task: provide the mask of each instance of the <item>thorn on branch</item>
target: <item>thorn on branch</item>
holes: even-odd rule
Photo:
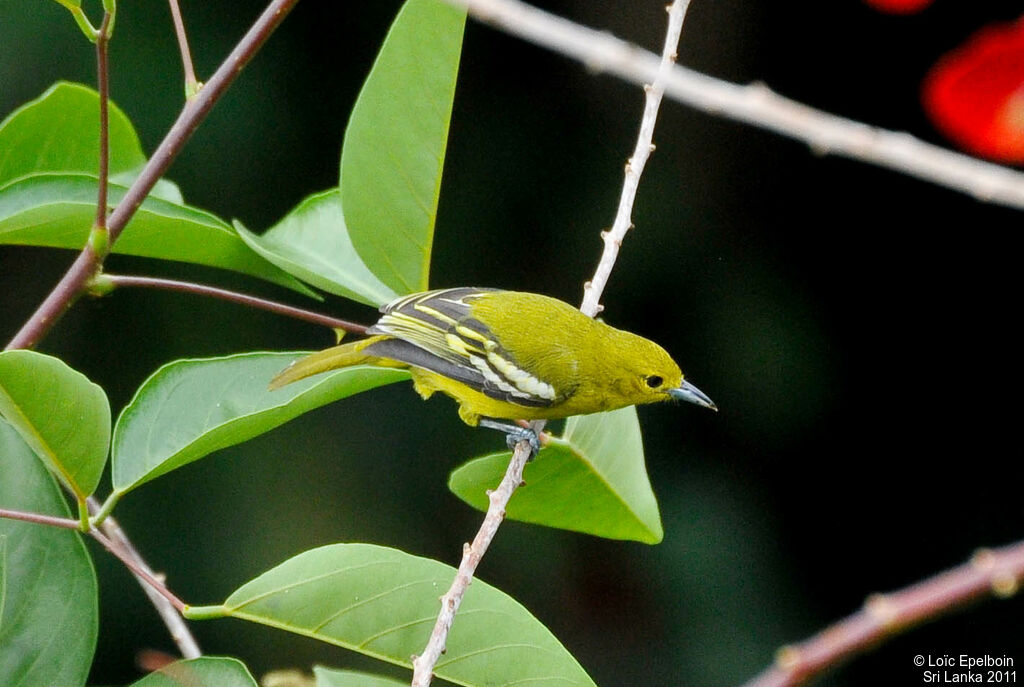
[[[800,651],[795,647],[788,645],[782,647],[776,652],[775,663],[778,668],[783,671],[789,673],[793,672],[800,664],[801,660]]]
[[[991,587],[994,595],[1003,599],[1007,599],[1014,596],[1019,590],[1019,582],[1010,572],[1002,572],[992,577]]]
[[[971,566],[980,572],[987,573],[992,571],[995,566],[995,556],[991,549],[985,548],[979,548],[972,556],[970,560]]]
[[[864,609],[867,614],[873,618],[880,624],[886,627],[892,627],[897,619],[897,613],[890,600],[886,595],[879,593],[869,595],[865,601]]]

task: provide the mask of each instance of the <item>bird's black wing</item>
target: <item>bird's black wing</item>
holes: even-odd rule
[[[550,405],[555,399],[554,389],[517,365],[513,357],[503,349],[498,339],[485,324],[472,316],[472,300],[496,290],[467,287],[460,287],[415,294],[397,299],[383,306],[381,319],[367,330],[368,334],[385,335],[389,337],[367,347],[365,351],[370,354],[403,362],[456,380],[490,397],[526,407],[542,407]]]

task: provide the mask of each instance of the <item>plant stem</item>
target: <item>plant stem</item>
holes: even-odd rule
[[[89,534],[95,539],[130,569],[134,575],[146,584],[150,588],[156,591],[180,613],[187,606],[175,595],[146,567],[138,562],[125,550],[98,530],[92,529]],[[109,517],[104,524],[112,522]]]
[[[180,599],[170,592],[161,579],[153,572],[113,517],[105,517],[99,527],[102,534],[94,526],[90,533],[124,563],[130,569],[156,609],[184,658],[197,658],[203,654],[181,615],[185,605]],[[101,505],[91,496],[88,500],[89,510],[95,515],[101,511]]]
[[[170,9],[182,59],[185,79],[185,92],[187,100],[193,98],[198,91],[200,86],[195,74],[186,32],[179,5],[177,0],[169,0]]]
[[[153,602],[185,658],[195,658],[201,655],[199,648],[180,615],[186,605],[166,587],[162,580],[150,569],[113,518],[106,518],[102,525],[104,533],[94,527],[87,530],[89,534],[130,569],[146,593]],[[75,519],[0,508],[0,517],[31,523],[73,530],[81,530],[81,523]],[[100,507],[91,497],[88,501],[88,507],[95,512]]]
[[[825,629],[801,643],[784,647],[778,651],[775,664],[747,683],[745,687],[790,687],[804,684],[851,657],[876,646],[883,641],[922,623],[932,620],[963,605],[991,595],[1007,598],[1015,594],[1024,580],[1024,541],[998,549],[980,549],[968,562],[896,592],[869,596],[861,610]]]
[[[98,194],[94,229],[106,233],[107,204],[109,167],[109,85],[108,52],[109,36],[108,31],[112,18],[111,12],[105,12],[98,33],[96,43],[97,69],[97,82],[99,97],[99,137]]]
[[[80,530],[80,522],[75,519],[52,516],[29,512],[18,511],[0,508],[0,518],[5,518],[38,524],[76,530]]]
[[[277,302],[216,287],[189,282],[160,278],[111,274],[107,273],[98,278],[101,288],[107,284],[117,287],[138,287],[176,291],[211,297],[265,310],[311,323],[358,334],[366,334],[366,326]]]
[[[179,648],[185,658],[195,658],[202,654],[179,614],[185,607],[184,603],[168,589],[164,583],[150,570],[113,520],[109,518],[104,521],[104,527],[111,536],[106,536],[95,528],[89,529],[89,534],[126,565],[133,573],[151,599],[155,596],[159,601],[155,603]],[[79,520],[0,508],[0,518],[4,518],[73,530],[80,530]],[[170,617],[164,612],[169,609]]]
[[[179,116],[141,172],[107,220],[109,239],[107,249],[111,247],[152,188],[214,105],[295,4],[299,0],[271,0],[268,6],[198,94],[186,103]],[[87,244],[61,280],[7,346],[7,349],[30,348],[36,345],[81,294],[88,283],[101,269],[104,255],[99,255]]]

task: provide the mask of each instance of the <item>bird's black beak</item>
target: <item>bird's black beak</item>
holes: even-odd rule
[[[718,408],[711,399],[694,385],[689,382],[684,380],[680,387],[667,390],[668,394],[674,399],[693,403],[710,409],[717,412]]]

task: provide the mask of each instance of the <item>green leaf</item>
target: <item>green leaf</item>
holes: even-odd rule
[[[316,687],[405,687],[409,682],[351,670],[338,670],[330,669],[320,666],[314,666],[314,674],[316,681]]]
[[[12,350],[0,353],[0,413],[47,466],[79,499],[83,500],[95,490],[105,465],[110,436],[111,415],[107,398],[101,388],[56,358],[28,350]]]
[[[91,561],[80,536],[75,531],[0,518],[0,537],[4,551],[0,559],[0,672],[0,683],[6,687],[24,687],[82,685],[87,678],[96,643],[98,620],[97,584]],[[7,422],[0,420],[0,508],[67,517],[71,515],[57,485],[17,432]]]
[[[264,279],[312,295],[305,286],[249,249],[232,228],[214,215],[198,209],[151,197],[145,200],[113,247],[115,253],[188,262],[228,269]],[[94,219],[98,180],[95,176],[79,173],[39,173],[18,179],[0,188],[0,243],[78,249],[84,246]],[[114,184],[109,184],[109,199],[112,204],[119,203],[127,188]]]
[[[450,566],[393,549],[367,544],[337,544],[308,551],[287,561],[238,589],[224,602],[223,611],[230,616],[268,625],[317,639],[410,668],[410,655],[421,652],[430,635],[439,609],[438,599],[448,588],[457,571]],[[447,650],[433,671],[439,678],[462,685],[486,685],[548,682],[552,684],[593,685],[581,666],[546,628],[512,597],[477,579],[467,591],[447,643]]]
[[[124,493],[146,482],[216,451],[242,442],[266,432],[312,409],[375,387],[410,378],[406,371],[362,366],[346,368],[299,381],[274,391],[267,390],[269,380],[304,353],[255,352],[216,358],[180,360],[164,365],[145,381],[118,419],[114,431],[112,454],[114,491]]]
[[[18,177],[38,172],[72,171],[98,174],[99,145],[99,96],[95,90],[79,84],[58,82],[37,98],[14,111],[0,125],[0,185]],[[147,161],[129,118],[111,101],[108,111],[109,170],[111,175],[127,173],[138,168]]]
[[[131,687],[258,687],[257,683],[243,663],[234,658],[205,656],[197,659],[176,661],[160,669],[133,683]]]
[[[345,134],[340,169],[340,186],[346,223],[354,248],[373,272],[394,291],[401,294],[425,290],[428,286],[429,266],[441,178],[466,13],[439,0],[408,0],[395,20],[354,107]]]
[[[342,212],[340,191],[333,189],[309,196],[276,225],[261,236],[251,233],[236,220],[234,226],[240,236],[251,248],[273,264],[321,290],[371,305],[378,306],[395,298],[398,294],[379,280],[364,263],[353,247]]]
[[[646,472],[641,436],[635,408],[630,407],[610,412],[569,418],[563,439],[553,439],[524,470],[524,485],[517,490],[508,504],[507,518],[581,532],[612,539],[625,539],[654,544],[663,540],[663,530],[656,500]],[[449,489],[472,507],[485,511],[489,505],[485,490],[496,488],[505,473],[511,454],[502,452],[475,459],[457,468],[449,478]]]
[[[7,579],[6,570],[8,565],[6,553],[7,539],[7,535],[0,535],[0,633],[3,629],[4,610],[7,588]]]

